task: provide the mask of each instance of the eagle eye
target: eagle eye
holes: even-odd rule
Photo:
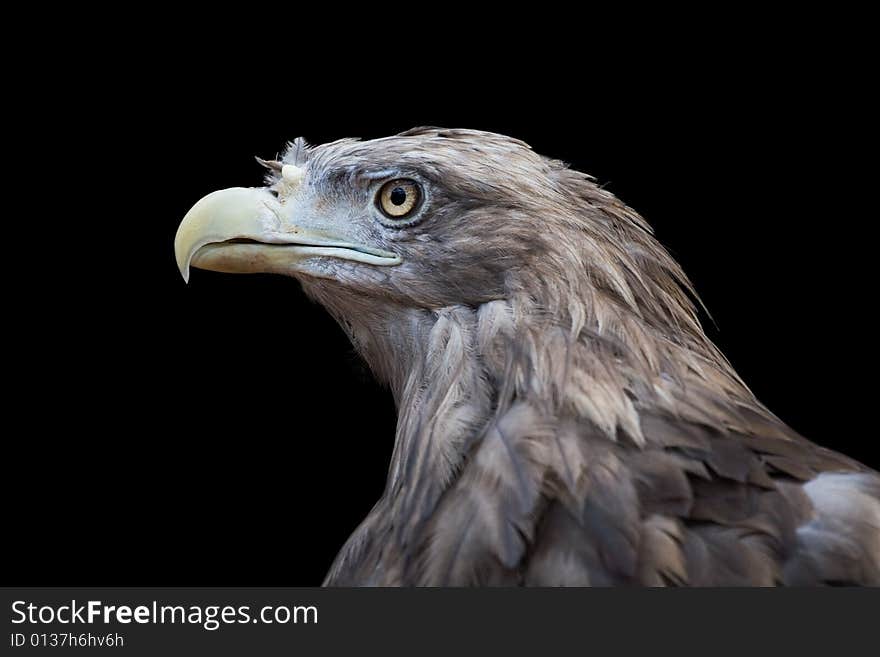
[[[385,216],[394,220],[400,220],[408,218],[419,207],[422,197],[422,193],[418,183],[409,179],[396,179],[385,183],[379,191],[377,198],[377,205]]]

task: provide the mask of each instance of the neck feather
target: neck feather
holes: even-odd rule
[[[455,305],[431,310],[365,304],[354,314],[348,301],[344,318],[335,312],[331,300],[322,300],[339,320],[378,378],[390,386],[399,411],[395,445],[382,507],[402,531],[430,513],[444,491],[454,482],[469,455],[494,421],[518,401],[527,401],[549,424],[569,420],[594,426],[609,441],[627,441],[636,447],[644,445],[640,417],[645,410],[669,412],[683,418],[722,426],[738,405],[761,408],[696,324],[671,331],[667,325],[654,325],[641,316],[594,295],[588,303],[563,307],[546,300],[538,302],[532,294],[512,294],[510,298],[491,301],[475,307]]]

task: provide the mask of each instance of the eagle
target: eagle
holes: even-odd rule
[[[379,381],[391,389],[399,415],[385,492],[339,552],[323,583],[341,586],[745,586],[880,585],[880,475],[860,463],[802,438],[761,404],[701,328],[692,284],[641,216],[585,174],[537,153],[521,140],[483,131],[424,127],[369,141],[346,139],[315,146],[297,138],[276,161],[259,160],[268,170],[265,187],[224,189],[205,196],[186,213],[175,238],[176,261],[186,281],[191,267],[230,273],[273,273],[292,277],[335,318]]]

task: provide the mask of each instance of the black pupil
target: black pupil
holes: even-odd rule
[[[392,204],[396,206],[400,206],[404,204],[407,198],[407,194],[405,190],[401,187],[395,187],[391,192],[389,198]]]

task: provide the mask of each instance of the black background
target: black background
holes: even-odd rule
[[[867,373],[873,360],[870,277],[872,207],[852,170],[865,138],[855,91],[866,85],[847,58],[809,39],[791,43],[749,24],[728,40],[709,34],[661,39],[636,52],[633,38],[621,38],[597,53],[537,46],[528,33],[510,33],[491,46],[451,34],[403,54],[382,40],[343,51],[328,49],[326,32],[290,45],[275,37],[258,48],[221,40],[225,47],[167,49],[160,34],[123,51],[126,36],[93,51],[84,47],[50,82],[30,80],[47,98],[49,113],[11,135],[32,183],[21,222],[9,227],[20,240],[9,288],[8,413],[17,426],[6,434],[6,575],[17,584],[318,585],[338,548],[382,493],[396,416],[389,393],[374,384],[337,326],[289,280],[264,276],[236,277],[197,271],[185,286],[174,264],[172,242],[178,222],[196,199],[217,188],[260,185],[262,171],[252,156],[272,156],[297,135],[316,143],[347,136],[380,137],[422,124],[506,132],[594,177],[651,221],[659,238],[683,264],[715,321],[703,317],[707,330],[761,400],[806,437],[878,467]]]

